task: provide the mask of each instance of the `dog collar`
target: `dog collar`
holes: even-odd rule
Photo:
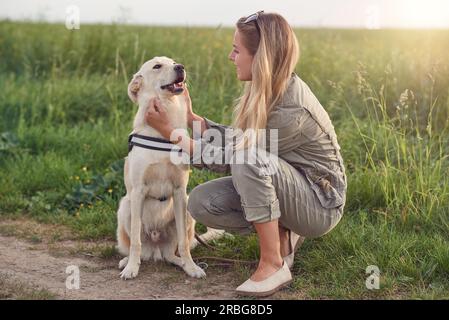
[[[161,151],[172,152],[178,152],[179,154],[183,150],[178,146],[170,141],[159,138],[145,136],[137,134],[130,134],[128,140],[128,152],[131,152],[132,148],[135,146],[147,149]]]

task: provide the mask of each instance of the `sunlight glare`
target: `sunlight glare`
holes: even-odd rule
[[[402,23],[411,28],[423,28],[442,27],[445,23],[444,14],[449,11],[449,1],[443,0],[402,0],[399,8],[400,12],[399,16]]]

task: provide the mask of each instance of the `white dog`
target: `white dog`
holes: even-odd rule
[[[186,188],[189,176],[189,166],[184,164],[176,165],[170,159],[170,153],[180,149],[177,146],[163,139],[159,132],[145,123],[145,114],[150,98],[158,97],[170,118],[172,126],[177,129],[187,129],[187,111],[184,99],[177,96],[183,92],[186,74],[183,66],[166,57],[158,57],[146,62],[134,76],[128,87],[128,94],[131,100],[139,106],[134,122],[130,142],[131,151],[125,161],[124,176],[127,195],[121,199],[118,211],[118,222],[117,235],[119,252],[126,257],[120,261],[121,277],[126,280],[137,276],[141,260],[164,260],[179,266],[190,276],[199,278],[205,276],[205,272],[193,262],[190,251],[198,243],[194,237],[195,222],[187,210],[187,201]],[[225,232],[208,228],[208,232],[200,237],[206,241],[220,237]],[[178,250],[179,256],[175,255]]]

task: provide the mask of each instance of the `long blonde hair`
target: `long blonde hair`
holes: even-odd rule
[[[246,17],[239,19],[236,26],[242,38],[243,45],[247,48],[253,57],[252,72],[252,80],[246,83],[243,94],[237,101],[233,115],[233,127],[243,131],[245,137],[242,141],[245,147],[250,146],[260,138],[258,131],[266,128],[269,113],[286,91],[289,80],[299,59],[299,47],[297,39],[290,25],[281,15],[274,13],[261,13],[256,20],[245,23]],[[250,133],[246,134],[249,129],[255,129],[255,136]]]

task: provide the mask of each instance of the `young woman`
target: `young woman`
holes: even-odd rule
[[[237,288],[237,292],[245,295],[264,296],[272,294],[292,281],[290,269],[293,265],[294,252],[304,238],[314,238],[323,236],[335,227],[342,217],[346,196],[347,185],[344,165],[335,131],[328,114],[308,87],[294,72],[299,56],[298,42],[292,28],[281,15],[261,12],[242,18],[237,22],[232,50],[229,57],[236,67],[238,80],[246,82],[244,91],[235,108],[232,128],[242,129],[245,133],[251,129],[278,130],[277,155],[269,156],[269,164],[277,170],[267,175],[266,164],[259,160],[254,163],[230,164],[194,164],[198,168],[206,168],[222,172],[231,172],[230,176],[207,182],[194,188],[189,196],[188,208],[194,219],[210,227],[246,234],[255,230],[259,238],[260,258],[257,270],[247,281]],[[173,129],[164,109],[157,100],[152,100],[146,118],[149,125],[158,130],[165,138],[170,139]],[[195,141],[185,136],[178,142],[182,149],[193,157],[194,163],[199,162],[194,151],[199,147],[205,155],[209,149],[218,147],[203,137]],[[188,116],[190,128],[196,120],[201,124],[201,131],[212,128],[224,133],[228,127],[213,122],[192,112],[190,97],[186,88],[184,95],[189,107]]]

